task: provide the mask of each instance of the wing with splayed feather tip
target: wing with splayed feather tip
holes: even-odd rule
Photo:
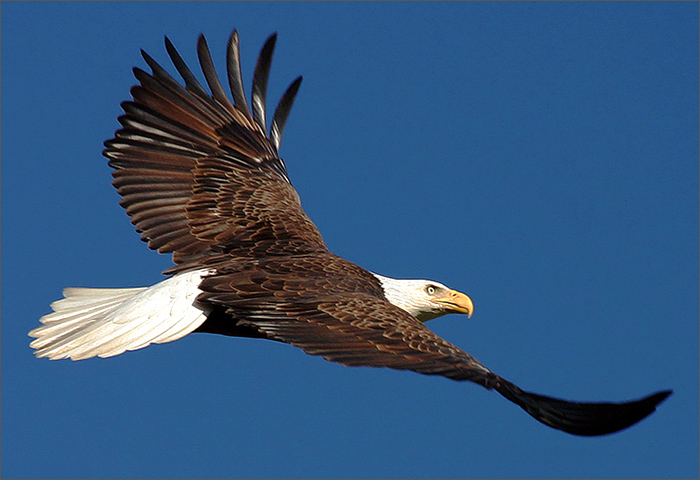
[[[131,89],[133,100],[122,104],[125,114],[118,119],[123,127],[106,144],[105,154],[114,170],[114,185],[122,196],[121,202],[145,242],[161,253],[172,253],[176,266],[167,273],[185,270],[210,257],[224,254],[235,257],[326,251],[321,235],[302,209],[298,195],[290,183],[284,163],[278,154],[282,132],[301,81],[300,76],[288,88],[277,107],[268,134],[266,130],[265,106],[267,83],[276,36],[272,34],[262,49],[255,72],[252,93],[252,115],[246,101],[241,77],[238,34],[234,31],[227,47],[227,71],[233,102],[229,100],[217,76],[206,40],[200,35],[197,47],[198,57],[210,94],[198,81],[170,41],[166,37],[166,49],[185,86],[181,85],[144,51],[143,57],[152,70],[151,74],[137,68],[133,71],[140,83]]]

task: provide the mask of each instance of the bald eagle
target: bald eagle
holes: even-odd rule
[[[424,322],[449,313],[472,315],[474,307],[470,297],[435,281],[395,279],[372,273],[329,252],[318,230],[304,212],[279,151],[283,130],[302,78],[294,80],[283,95],[267,129],[266,90],[276,34],[271,35],[262,48],[254,72],[250,108],[245,95],[241,76],[238,33],[234,30],[227,47],[227,75],[233,101],[229,99],[217,77],[205,38],[200,35],[196,50],[209,91],[200,84],[167,37],[165,49],[184,82],[184,87],[145,52],[141,54],[152,73],[134,67],[137,84],[131,90],[132,101],[122,102],[121,128],[105,145],[104,156],[108,158],[121,202],[137,231],[152,250],[173,255],[174,266],[164,272],[169,278],[149,287],[112,289],[66,288],[62,298],[51,305],[53,312],[41,318],[42,325],[29,333],[36,356],[51,359],[109,357],[157,343],[171,342],[197,331],[286,342],[314,355],[348,366],[386,367],[474,382],[498,392],[544,424],[577,435],[604,435],[624,429],[648,416],[672,391],[662,391],[635,401],[623,403],[587,403],[571,402],[527,392],[489,370],[472,356],[431,332]]]

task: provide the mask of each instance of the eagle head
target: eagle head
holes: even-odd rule
[[[473,313],[475,307],[470,297],[463,293],[453,290],[438,282],[427,280],[401,279],[395,279],[375,274],[374,275],[381,283],[387,300],[394,305],[404,310],[422,322],[427,321],[451,313],[467,314],[470,318]]]

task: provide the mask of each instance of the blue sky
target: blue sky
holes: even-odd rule
[[[130,3],[4,3],[2,7],[2,469],[3,477],[181,477],[558,477],[681,478],[698,476],[698,3],[680,3]],[[541,425],[505,399],[476,385],[392,370],[342,367],[274,342],[199,334],[109,359],[52,362],[32,357],[27,335],[65,286],[125,287],[155,284],[171,260],[147,250],[120,207],[101,148],[118,127],[119,103],[129,98],[133,66],[144,68],[140,47],[170,69],[162,40],[167,34],[194,70],[196,35],[205,33],[221,73],[227,37],[235,27],[241,34],[243,71],[249,85],[259,48],[270,33],[279,32],[268,98],[272,105],[298,73],[305,77],[287,126],[281,152],[305,208],[333,252],[388,277],[435,279],[471,295],[476,305],[474,317],[450,316],[429,323],[431,328],[525,390],[573,400],[624,401],[672,387],[675,393],[650,418],[622,433],[600,438],[577,438]]]

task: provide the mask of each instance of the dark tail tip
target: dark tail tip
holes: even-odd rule
[[[628,428],[654,412],[656,407],[671,394],[671,390],[661,391],[635,401],[620,403],[591,403],[571,402],[526,392],[509,382],[501,379],[494,388],[502,395],[511,401],[517,404],[537,420],[549,426],[575,435],[588,436],[596,436],[609,434]]]

